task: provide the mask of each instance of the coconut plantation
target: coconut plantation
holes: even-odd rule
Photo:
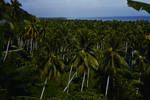
[[[150,100],[150,34],[150,22],[147,20],[124,21],[118,20],[104,20],[68,19],[63,17],[51,18],[42,18],[32,14],[22,8],[22,4],[17,0],[12,0],[9,2],[2,0],[0,2],[0,100]],[[144,2],[128,0],[127,3],[132,10],[143,10],[148,13],[150,8],[149,4]]]

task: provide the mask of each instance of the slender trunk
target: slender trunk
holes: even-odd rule
[[[104,42],[101,42],[100,44],[100,48],[102,51],[102,43]]]
[[[40,100],[42,100],[45,90],[47,84],[48,78],[46,78],[44,84],[43,88],[41,93]]]
[[[36,41],[36,51],[38,48],[38,41]]]
[[[127,55],[128,47],[128,42],[125,42],[125,47],[126,45],[125,51]]]
[[[69,73],[69,78],[68,83],[71,77],[72,70],[73,66],[72,65]],[[69,91],[69,87],[68,85],[67,94]]]
[[[89,84],[89,79],[90,69],[88,68],[87,80],[87,89]]]
[[[131,56],[130,63],[131,63],[130,66],[132,70],[133,68],[133,53],[134,55],[133,51],[134,51],[132,47],[131,49]]]
[[[107,81],[106,89],[105,94],[106,97],[108,93],[109,84],[110,76],[108,76]]]
[[[104,38],[101,43],[101,50],[104,50]]]
[[[23,48],[23,40],[21,38],[20,44],[20,48]]]
[[[10,45],[11,39],[10,36],[7,44],[6,52],[4,57],[3,61],[4,63],[8,54],[9,47]]]
[[[61,52],[63,52],[63,46],[61,46],[60,51]]]
[[[35,39],[35,50],[37,50],[37,41]]]
[[[141,71],[139,74],[139,81],[141,81],[141,77],[142,73]]]
[[[32,53],[33,45],[33,39],[31,39],[30,42],[30,55]]]
[[[97,42],[97,46],[96,47],[98,51],[99,48],[99,44]]]
[[[18,36],[17,38],[18,42],[18,46],[20,47],[20,37]]]
[[[81,90],[82,93],[83,91],[84,84],[85,80],[85,77],[86,73],[84,72],[82,83]]]
[[[107,96],[109,87],[110,76],[108,74],[106,87],[105,94],[105,96]],[[113,53],[111,53],[111,61],[112,59],[111,63],[112,63],[111,67],[114,68],[114,62]],[[114,72],[115,74],[115,69]]]
[[[35,48],[35,40],[33,40],[32,45],[32,50],[36,49]]]
[[[18,48],[20,49],[10,50],[9,49],[8,53],[17,52],[23,50],[23,48]],[[6,53],[6,52],[7,51],[3,52]]]
[[[67,85],[64,90],[64,92],[67,90],[71,82],[75,76],[76,76],[77,72],[75,72],[72,77],[69,81]]]
[[[69,80],[70,80],[73,67],[72,65],[69,73]]]
[[[65,55],[63,53],[62,58],[64,61],[65,59]]]
[[[24,49],[28,48],[27,47],[27,40],[24,40]]]
[[[27,50],[29,51],[30,40],[27,40]]]
[[[69,59],[68,61],[68,57],[66,59],[68,64]]]
[[[37,46],[37,41],[35,39],[33,45],[34,50],[37,50],[36,44]]]
[[[18,37],[18,47],[21,48],[22,48],[22,41],[21,37]]]
[[[139,82],[141,82],[141,75],[142,73],[140,71],[139,76]],[[139,88],[138,86],[136,93],[137,94],[139,94]]]
[[[125,59],[126,59],[129,66],[130,66],[129,60],[130,58],[128,56],[128,42],[126,40],[125,45],[125,51],[126,55],[125,53]]]

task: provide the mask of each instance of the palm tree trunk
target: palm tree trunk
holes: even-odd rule
[[[41,93],[40,100],[42,100],[46,86],[47,84],[48,78],[46,78],[44,84],[43,88]]]
[[[6,50],[5,55],[3,61],[4,63],[6,59],[6,57],[7,57],[10,44],[11,40],[11,38],[10,36],[8,41]]]
[[[24,43],[24,49],[28,50],[27,49],[27,40],[25,40]]]
[[[130,62],[130,68],[133,69],[133,53],[134,51],[132,47],[131,49],[131,55],[130,59],[131,57]]]
[[[68,62],[69,60],[67,56],[66,60],[68,64]]]
[[[75,76],[76,76],[77,72],[75,72],[72,77],[69,81],[67,85],[64,90],[64,92],[67,90],[71,82]]]
[[[81,90],[82,93],[83,89],[85,80],[85,77],[86,73],[84,72],[82,83]]]
[[[33,39],[31,37],[30,44],[30,55],[32,53],[33,45]]]
[[[125,42],[125,48],[126,46],[125,51],[127,55],[128,47],[128,42]]]
[[[72,65],[69,73],[69,78],[68,83],[71,77],[72,70],[73,66]],[[69,91],[69,85],[68,87],[67,94]]]
[[[140,71],[139,76],[139,82],[141,82],[141,75],[142,73]],[[137,94],[139,94],[139,88],[138,86],[136,93]]]
[[[22,39],[21,38],[20,44],[20,48],[23,48],[23,44],[24,44]]]
[[[99,44],[97,43],[96,49],[98,50],[99,48]]]
[[[18,35],[17,39],[18,45],[20,48],[20,37]]]
[[[70,80],[73,67],[72,65],[69,73],[69,80]]]
[[[108,93],[109,84],[110,76],[108,75],[106,88],[105,95],[106,97]]]
[[[101,50],[104,50],[104,38],[101,43]]]
[[[33,50],[34,50],[38,49],[36,47],[36,42],[37,44],[36,40],[34,40],[33,45]]]
[[[65,55],[63,53],[62,58],[64,61],[65,59]]]
[[[90,69],[88,68],[87,80],[87,89],[89,84],[89,79]]]
[[[30,40],[27,40],[27,50],[29,51],[30,50],[29,46],[30,44]]]
[[[38,47],[37,44],[37,39],[35,42],[35,49],[36,51]]]

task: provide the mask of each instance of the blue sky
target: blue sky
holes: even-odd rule
[[[128,7],[127,5],[127,1],[125,0],[19,0],[23,6],[21,7],[30,13],[39,17],[95,17],[112,16],[138,16],[147,15],[144,11],[142,12],[138,12],[133,9]],[[141,1],[145,2],[150,3],[150,0],[138,0],[136,1]]]

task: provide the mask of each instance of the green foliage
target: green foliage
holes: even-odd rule
[[[106,100],[106,98],[101,94],[102,95],[95,93],[97,92],[91,91],[86,91],[88,92],[79,93],[75,94],[73,98],[73,100]]]
[[[0,2],[0,6],[1,10],[0,15],[2,15],[0,19],[4,19],[6,22],[0,25],[0,56],[2,60],[7,52],[7,57],[6,62],[1,62],[0,67],[0,99],[25,100],[39,100],[41,94],[42,88],[46,88],[43,96],[43,100],[114,100],[147,100],[150,98],[148,94],[150,90],[149,83],[150,70],[149,66],[150,58],[149,56],[150,52],[149,40],[145,40],[145,35],[149,35],[150,29],[150,23],[142,21],[129,22],[113,21],[103,21],[69,20],[55,20],[39,19],[32,16],[20,8],[21,5],[15,0],[11,3]],[[108,92],[107,98],[104,95],[108,76],[110,76]],[[71,79],[71,83],[68,87],[67,93],[63,92],[66,85]],[[10,45],[7,51],[6,48],[10,38]],[[46,84],[43,82],[47,79],[49,79]],[[133,2],[129,1],[131,7]],[[83,91],[79,92],[81,87]],[[72,80],[73,75],[75,75]],[[135,9],[139,9],[139,7]]]

